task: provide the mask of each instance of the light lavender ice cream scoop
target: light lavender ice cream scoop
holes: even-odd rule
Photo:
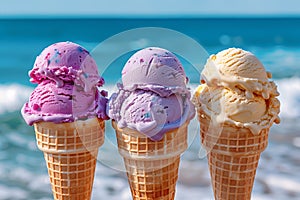
[[[191,95],[189,90],[186,85],[188,81],[182,65],[177,57],[172,53],[165,49],[154,47],[149,47],[136,52],[127,62],[124,67],[122,73],[122,84],[118,84],[118,92],[113,94],[110,99],[108,104],[107,111],[108,116],[118,123],[119,128],[127,127],[138,131],[143,134],[147,135],[150,139],[157,141],[161,139],[166,132],[179,127],[187,121],[193,118],[195,114],[195,110],[193,105],[190,100]]]
[[[144,87],[153,88],[157,91],[157,87],[162,86],[164,89],[168,87],[173,88],[186,88],[186,84],[188,81],[182,65],[177,57],[171,52],[161,48],[153,47],[148,48],[144,49],[137,52],[128,60],[124,67],[122,71],[122,81],[125,89],[129,89],[139,87]]]

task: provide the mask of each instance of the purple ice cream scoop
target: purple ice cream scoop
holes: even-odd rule
[[[118,92],[113,94],[110,98],[107,109],[108,116],[117,122],[119,128],[127,127],[138,131],[143,134],[147,135],[150,139],[157,141],[161,139],[167,131],[174,129],[179,127],[187,121],[193,118],[195,114],[195,109],[190,100],[191,95],[189,90],[186,86],[188,80],[181,64],[177,57],[167,50],[155,47],[150,47],[139,51],[132,56],[125,65],[122,72],[122,80],[123,84],[118,84]]]
[[[48,79],[49,80],[55,81],[58,87],[62,87],[66,83],[77,84],[75,85],[82,87],[86,91],[90,90],[96,86],[100,86],[105,82],[98,74],[98,69],[96,64],[94,60],[90,55],[88,51],[79,45],[71,42],[59,42],[51,45],[43,50],[41,54],[36,58],[33,69],[29,73],[30,78],[31,76],[30,82],[38,84]]]
[[[74,121],[78,119],[85,119],[96,116],[102,119],[109,119],[105,112],[107,100],[105,97],[107,96],[107,92],[103,91],[99,91],[97,87],[104,85],[104,79],[99,76],[97,66],[94,60],[90,55],[88,51],[79,45],[71,42],[62,42],[53,44],[43,50],[41,54],[37,57],[33,68],[29,73],[30,81],[39,84],[32,93],[28,101],[23,107],[21,112],[26,122],[31,126],[34,122],[43,121],[49,121],[57,123]]]

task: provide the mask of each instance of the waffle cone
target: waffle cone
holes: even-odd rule
[[[202,141],[202,145],[206,148],[208,155],[208,162],[211,176],[215,199],[218,200],[250,200],[257,167],[260,157],[261,152],[265,149],[268,143],[268,129],[263,129],[259,134],[255,135],[248,129],[235,127],[224,124],[221,128],[210,126],[210,118],[200,111],[199,111],[198,116],[201,128],[200,131]]]
[[[173,200],[175,196],[175,190],[178,177],[178,171],[180,160],[180,155],[187,149],[187,127],[189,122],[187,122],[179,128],[173,130],[166,133],[161,141],[152,141],[146,136],[134,130],[127,128],[122,129],[118,128],[116,122],[112,121],[113,126],[116,130],[119,152],[123,157],[131,190],[132,196],[134,200]]]
[[[44,152],[44,156],[47,166],[54,198],[56,200],[90,200],[91,196],[98,149],[104,143],[104,121],[95,118],[82,121],[81,120],[74,122],[57,124],[50,122],[39,122],[34,124],[38,148]]]

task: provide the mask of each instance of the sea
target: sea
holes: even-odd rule
[[[271,73],[280,93],[281,108],[280,117],[282,122],[278,125],[273,125],[270,131],[269,144],[267,148],[261,155],[251,199],[258,200],[265,200],[300,199],[300,18],[295,17],[241,18],[236,17],[228,18],[215,17],[211,18],[119,18],[44,18],[30,17],[23,18],[0,18],[0,177],[0,200],[49,200],[53,198],[43,154],[37,147],[33,127],[28,126],[21,117],[20,110],[22,106],[28,99],[35,86],[29,81],[28,72],[33,66],[34,60],[44,48],[53,43],[64,41],[71,41],[81,45],[91,52],[97,63],[101,74],[105,80],[105,85],[103,89],[107,90],[109,97],[116,89],[116,84],[121,81],[121,70],[128,58],[139,49],[150,46],[159,46],[168,49],[178,55],[182,62],[190,81],[189,86],[193,93],[200,80],[200,74],[204,64],[209,55],[231,47],[243,48],[254,53]],[[196,118],[191,121],[189,128],[189,146],[186,152],[181,156],[181,160],[175,200],[213,200],[213,195],[205,151],[203,150],[199,136],[199,124]],[[92,200],[130,200],[131,196],[122,160],[118,153],[115,133],[111,125],[111,121],[106,121],[106,137],[104,145],[99,149],[98,159],[93,188]]]

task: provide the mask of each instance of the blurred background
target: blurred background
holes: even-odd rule
[[[162,1],[130,0],[124,1],[112,0],[108,1],[92,0],[79,1],[73,0],[55,0],[49,1],[29,0],[25,1],[11,0],[2,0],[0,4],[0,80],[0,200],[53,199],[47,171],[42,152],[37,149],[33,128],[26,125],[21,116],[20,110],[35,86],[29,82],[28,71],[32,68],[35,58],[44,48],[53,43],[63,41],[71,41],[81,45],[93,53],[106,82],[105,88],[111,95],[114,90],[116,82],[120,80],[122,67],[135,50],[157,43],[154,37],[137,36],[135,40],[122,41],[125,43],[105,43],[104,47],[102,42],[124,31],[138,28],[153,27],[163,28],[179,32],[192,39],[203,47],[196,64],[188,62],[184,57],[180,57],[190,79],[192,93],[199,82],[200,72],[208,56],[230,47],[240,47],[255,54],[272,74],[280,92],[281,110],[281,124],[272,126],[268,147],[261,156],[252,196],[254,200],[300,199],[300,56],[300,4],[298,0],[250,0],[239,1],[235,0],[188,0],[182,1],[166,0]],[[200,150],[199,126],[196,119],[190,125],[189,149],[183,154],[181,164],[176,196],[176,200],[213,199],[207,162]],[[118,199],[127,200],[131,197],[125,173],[121,170],[123,166],[116,149],[115,133],[107,121],[106,141],[99,153],[92,199]],[[180,49],[186,54],[197,55],[188,45],[179,47],[179,43],[173,43],[171,48]],[[123,45],[128,45],[128,52],[116,57],[115,52]],[[108,57],[116,58],[105,67],[100,61]]]

